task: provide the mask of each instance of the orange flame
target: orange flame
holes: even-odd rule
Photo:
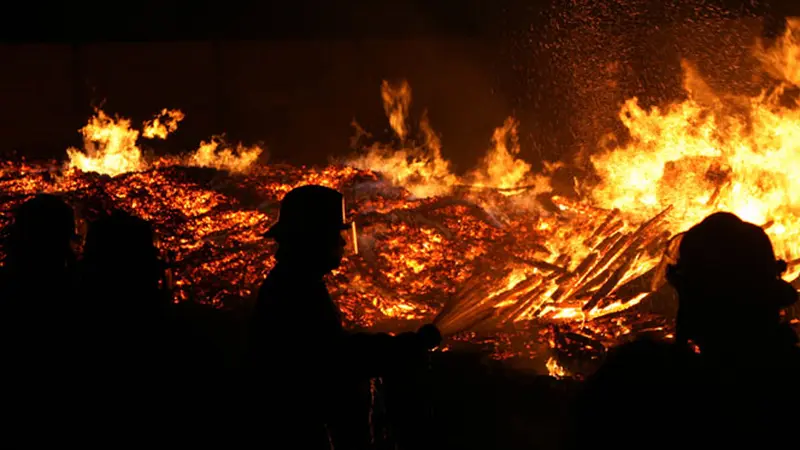
[[[770,48],[765,48],[763,42],[759,41],[755,51],[756,57],[760,59],[765,69],[776,78],[794,86],[800,86],[800,18],[787,18],[785,34]]]
[[[164,166],[175,165],[184,165],[215,168],[236,173],[248,172],[264,151],[258,146],[246,147],[240,144],[232,148],[226,145],[220,137],[214,137],[208,141],[201,142],[200,147],[192,154],[184,158],[162,157],[154,161],[145,161],[137,141],[141,133],[131,127],[131,120],[123,118],[112,118],[100,109],[81,130],[84,140],[84,152],[74,148],[67,149],[69,160],[66,165],[70,168],[76,168],[84,172],[94,172],[111,176],[146,170],[154,165]],[[164,109],[153,119],[143,124],[142,137],[164,139],[177,128],[184,115],[181,111]]]
[[[517,131],[518,122],[512,118],[508,118],[502,127],[495,129],[492,139],[493,146],[484,158],[481,167],[473,172],[473,185],[483,187],[494,187],[504,189],[514,188],[522,184],[530,174],[531,165],[518,157],[520,149]],[[515,192],[505,190],[504,194],[509,195]]]
[[[187,160],[188,165],[200,167],[209,167],[236,173],[240,173],[247,172],[256,162],[264,150],[258,146],[246,147],[239,145],[234,149],[225,147],[221,139],[216,137],[211,140],[206,142],[202,142],[199,148]]]
[[[479,167],[466,177],[460,177],[452,173],[450,163],[442,157],[440,140],[428,122],[427,115],[423,114],[419,124],[422,144],[416,146],[407,142],[408,132],[407,121],[412,92],[408,83],[404,81],[398,86],[393,86],[384,80],[381,90],[385,111],[391,127],[403,145],[399,150],[379,144],[371,145],[365,155],[350,160],[349,164],[357,168],[379,172],[396,184],[404,187],[417,198],[445,195],[451,192],[454,187],[465,185],[504,189],[506,195],[514,194],[514,188],[529,184],[538,186],[537,192],[546,191],[550,183],[546,177],[531,174],[531,165],[519,158],[520,149],[517,134],[517,120],[508,117],[504,125],[496,129],[492,138],[493,145]],[[355,124],[361,135],[366,134]]]
[[[384,110],[396,135],[403,141],[406,137],[408,132],[406,122],[411,101],[411,90],[410,86],[405,80],[398,86],[392,86],[389,82],[384,80],[382,86],[381,92],[384,105]]]
[[[447,194],[457,183],[457,177],[451,173],[449,162],[442,158],[440,140],[428,123],[427,116],[423,116],[419,124],[423,139],[422,144],[397,150],[378,144],[373,145],[365,155],[350,160],[348,164],[356,168],[380,172],[396,184],[403,186],[416,197],[421,198]],[[391,126],[397,136],[404,143],[407,136],[406,120],[411,99],[411,88],[405,81],[399,86],[392,86],[385,80],[382,87],[382,95],[385,110]]]
[[[705,85],[690,65],[684,63],[687,100],[664,109],[654,108],[645,112],[634,99],[627,101],[619,117],[632,136],[629,143],[592,156],[591,162],[603,181],[591,193],[596,205],[623,210],[633,220],[641,221],[669,205],[675,206],[668,219],[671,229],[675,231],[686,229],[714,211],[730,211],[751,222],[764,225],[780,256],[791,259],[800,257],[800,180],[796,175],[800,169],[800,158],[796,152],[800,143],[800,104],[796,99],[792,107],[783,106],[780,101],[784,86],[749,99],[723,99]],[[796,69],[796,52],[780,51],[791,56],[784,63],[782,73],[789,77]],[[787,41],[793,34],[788,31],[778,48],[789,45]],[[777,58],[771,60],[774,69],[778,62]]]
[[[793,261],[800,257],[800,178],[793,176],[800,171],[800,100],[785,101],[787,83],[797,85],[800,20],[790,20],[785,34],[772,48],[756,50],[771,73],[779,75],[784,83],[753,98],[720,95],[711,89],[689,63],[684,62],[684,84],[688,99],[662,108],[642,109],[634,97],[626,102],[619,115],[630,136],[627,142],[606,148],[589,159],[600,181],[582,201],[553,197],[554,205],[565,215],[576,219],[568,226],[534,209],[536,230],[546,237],[541,244],[547,251],[540,259],[561,276],[544,276],[536,271],[524,275],[525,282],[516,294],[501,280],[493,281],[494,288],[467,290],[437,321],[454,330],[485,314],[486,307],[509,311],[513,320],[547,319],[583,322],[611,316],[643,302],[648,292],[627,292],[625,298],[616,298],[618,288],[655,268],[661,256],[651,250],[650,245],[663,245],[664,236],[686,229],[716,211],[727,210],[764,227],[774,243],[779,256]],[[478,168],[464,179],[446,171],[433,176],[432,168],[449,168],[436,147],[436,164],[407,164],[408,151],[373,147],[367,157],[358,160],[356,166],[381,172],[417,196],[448,194],[459,185],[495,188],[503,195],[515,194],[530,184],[534,193],[548,191],[549,173],[531,174],[530,165],[518,159],[520,151],[516,136],[516,122],[511,119],[495,131],[492,147]],[[390,98],[383,89],[387,114],[393,127],[397,130],[398,111],[407,112],[408,102]],[[417,258],[404,260],[415,274],[424,270]],[[793,264],[783,278],[790,280],[800,275],[800,264]],[[468,199],[485,206],[483,197],[466,195]],[[410,96],[410,89],[391,90]]]
[[[559,379],[569,376],[567,370],[561,366],[555,358],[550,357],[546,363],[547,368],[550,376]]]
[[[177,130],[178,123],[184,119],[184,114],[179,110],[169,110],[165,108],[161,112],[160,114],[150,121],[144,122],[142,136],[150,139],[155,138],[166,139],[169,134]]]
[[[83,136],[85,153],[71,147],[67,151],[69,159],[68,167],[77,168],[85,172],[95,172],[112,176],[123,173],[143,170],[147,166],[143,160],[141,151],[136,144],[139,132],[131,128],[131,120],[119,118],[115,120],[98,109],[95,116],[80,131]]]

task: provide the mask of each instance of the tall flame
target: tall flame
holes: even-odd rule
[[[593,156],[590,161],[603,181],[590,193],[596,205],[608,208],[618,208],[639,221],[671,204],[674,208],[668,219],[673,230],[678,231],[687,228],[712,212],[722,210],[733,212],[748,221],[765,226],[781,257],[794,259],[800,256],[800,179],[796,175],[800,169],[800,102],[795,98],[790,106],[785,106],[785,84],[753,98],[722,98],[705,85],[689,64],[684,64],[686,100],[664,108],[642,109],[634,98],[626,102],[620,114],[620,119],[631,134],[629,142]],[[800,21],[790,21],[786,33],[773,49],[761,51],[760,55],[771,55],[769,69],[796,84],[798,46],[795,38]]]
[[[446,194],[458,183],[457,177],[452,174],[449,162],[442,157],[440,140],[429,124],[426,114],[422,116],[419,126],[423,141],[420,145],[401,148],[396,150],[377,143],[370,148],[366,154],[352,160],[348,163],[353,167],[381,172],[396,184],[404,186],[415,196],[421,198]],[[392,86],[385,80],[381,88],[384,107],[392,128],[397,136],[405,144],[408,131],[406,122],[411,98],[411,88],[405,81],[398,86]]]
[[[503,189],[510,189],[524,184],[526,178],[530,176],[531,165],[518,157],[520,148],[517,130],[518,122],[513,118],[508,118],[503,126],[497,128],[494,132],[492,139],[493,145],[484,158],[481,166],[472,173],[473,180],[472,185],[484,187],[493,187]],[[512,191],[506,191],[505,194],[512,194]]]
[[[391,127],[404,147],[398,149],[379,144],[372,145],[366,154],[352,160],[348,163],[356,168],[372,170],[381,173],[393,182],[406,188],[416,197],[421,198],[449,194],[455,186],[464,185],[505,189],[507,195],[515,194],[514,189],[523,185],[537,183],[544,186],[542,178],[531,175],[531,165],[519,158],[520,149],[517,132],[518,122],[513,118],[508,118],[503,125],[495,130],[492,139],[492,146],[478,168],[463,178],[452,173],[450,163],[442,157],[440,141],[424,113],[419,123],[422,144],[414,146],[408,142],[408,116],[412,92],[407,82],[394,86],[384,80],[381,91],[385,111]],[[361,135],[366,134],[355,124]]]
[[[384,110],[390,122],[390,125],[399,138],[403,141],[407,136],[408,131],[406,121],[411,101],[411,89],[409,84],[404,80],[398,86],[391,85],[388,81],[383,80],[381,92],[384,106]]]

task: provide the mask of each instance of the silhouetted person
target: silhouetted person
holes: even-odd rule
[[[74,329],[70,314],[72,310],[70,277],[74,258],[72,243],[75,236],[75,220],[72,208],[56,196],[41,194],[23,203],[15,210],[12,223],[4,230],[3,247],[6,257],[0,270],[0,300],[2,319],[5,373],[21,373],[41,371],[46,367],[62,369],[68,361],[69,339]]]
[[[97,339],[95,344],[107,354],[98,354],[98,363],[104,360],[108,368],[114,367],[110,363],[120,364],[129,363],[135,370],[142,362],[130,353],[140,350],[147,354],[151,349],[144,348],[155,344],[145,340],[143,335],[154,320],[164,317],[169,306],[169,300],[160,287],[161,270],[158,252],[154,244],[154,233],[147,222],[122,211],[116,211],[91,223],[88,228],[81,267],[81,288],[87,312],[93,322],[93,327],[103,339]]]
[[[84,346],[87,369],[85,389],[98,401],[105,404],[98,422],[115,416],[116,422],[102,426],[133,428],[115,432],[121,435],[133,433],[140,438],[163,439],[179,436],[182,443],[188,445],[204,438],[211,429],[206,421],[222,411],[215,408],[217,399],[216,383],[223,383],[217,378],[220,359],[217,349],[173,301],[165,282],[166,267],[156,243],[156,236],[149,222],[118,209],[90,223],[87,233],[80,273],[80,291],[84,308]]]
[[[571,439],[575,448],[597,447],[632,448],[741,448],[752,444],[756,448],[774,448],[783,444],[797,445],[792,431],[798,422],[800,359],[797,335],[781,319],[781,310],[797,301],[797,291],[780,277],[787,265],[776,259],[769,239],[762,229],[728,213],[715,213],[681,236],[676,263],[668,267],[667,278],[678,294],[679,304],[675,343],[640,340],[612,351],[604,365],[587,383],[586,390],[578,403]]]
[[[349,334],[343,330],[340,312],[329,296],[323,277],[340,266],[346,242],[341,233],[350,228],[344,221],[343,196],[335,190],[320,186],[303,186],[290,191],[282,200],[279,220],[266,234],[278,242],[277,262],[260,289],[254,316],[249,359],[255,372],[260,409],[269,411],[258,417],[256,426],[268,445],[280,447],[284,441],[293,448],[329,448],[331,439],[335,448],[348,449],[366,448],[369,444],[368,411],[368,379],[424,357],[426,351],[439,344],[441,337],[435,326],[426,325],[416,333],[406,333],[394,337],[383,334]]]
[[[212,359],[213,355],[202,355],[204,345],[192,331],[164,285],[165,265],[155,244],[154,231],[148,222],[122,211],[116,211],[89,224],[81,266],[80,284],[88,322],[86,329],[91,332],[86,341],[92,352],[92,364],[101,372],[108,372],[112,375],[136,374],[161,380],[169,374],[186,373],[205,365],[205,359]]]

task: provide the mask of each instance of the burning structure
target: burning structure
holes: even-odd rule
[[[0,166],[0,227],[8,223],[10,209],[37,192],[64,194],[84,220],[115,206],[153,222],[161,238],[160,246],[173,265],[174,301],[194,301],[231,309],[250,296],[273,264],[271,243],[261,236],[276,217],[278,200],[291,189],[302,184],[323,184],[343,191],[348,199],[348,215],[358,224],[351,237],[359,252],[347,255],[343,268],[332,275],[331,288],[351,327],[398,331],[432,319],[452,338],[443,351],[462,345],[487,345],[496,358],[522,357],[556,376],[586,373],[608,347],[646,332],[669,338],[674,304],[661,276],[677,234],[715,210],[728,210],[764,227],[789,266],[785,279],[792,281],[799,276],[800,182],[794,175],[800,168],[800,103],[795,92],[800,86],[800,20],[790,20],[785,35],[770,47],[759,46],[757,55],[775,80],[756,98],[715,94],[688,63],[684,66],[686,99],[663,108],[642,109],[635,98],[626,102],[618,116],[630,134],[624,142],[608,141],[601,149],[574,162],[548,163],[539,174],[520,158],[515,121],[509,118],[492,136],[492,145],[478,168],[464,175],[455,175],[442,155],[438,138],[424,117],[415,127],[408,118],[411,86],[383,84],[383,104],[396,139],[391,143],[369,143],[369,134],[357,127],[359,155],[318,168],[262,164],[262,148],[233,146],[215,137],[187,155],[156,157],[143,151],[142,139],[166,139],[184,117],[181,112],[165,110],[138,130],[127,119],[113,118],[99,111],[82,130],[84,149],[67,149],[68,163],[3,162]],[[572,195],[554,195],[551,182],[558,167],[576,166],[594,176],[573,180]]]

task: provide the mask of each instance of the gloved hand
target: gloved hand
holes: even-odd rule
[[[431,324],[426,324],[417,331],[417,335],[425,349],[431,350],[441,344],[442,338],[441,332],[439,330],[435,325]]]

